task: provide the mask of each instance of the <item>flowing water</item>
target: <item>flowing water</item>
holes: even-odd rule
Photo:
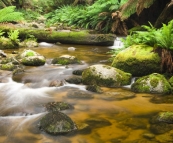
[[[63,80],[71,76],[72,76],[72,71],[78,69],[84,69],[90,65],[99,64],[104,64],[111,65],[108,61],[110,55],[106,53],[111,49],[110,47],[75,45],[54,45],[41,43],[39,47],[35,48],[29,48],[43,55],[47,58],[47,62],[44,66],[36,67],[26,67],[25,72],[16,76],[12,79],[9,72],[4,72],[0,73],[0,78],[2,82],[0,86],[0,143],[123,143],[141,139],[143,138],[143,134],[150,133],[149,126],[150,126],[149,121],[152,115],[160,111],[173,111],[173,104],[155,104],[150,102],[150,98],[154,95],[146,94],[136,94],[134,98],[118,99],[109,97],[107,93],[119,93],[134,94],[128,90],[130,86],[119,88],[108,88],[102,87],[103,93],[101,94],[92,93],[86,90],[84,85],[76,85],[65,82],[64,86],[58,87],[49,87],[50,82],[54,80]],[[101,121],[94,124],[90,124],[90,130],[86,132],[78,132],[74,134],[57,136],[52,136],[38,129],[38,121],[47,113],[43,105],[49,102],[66,102],[74,106],[74,109],[62,111],[70,117],[77,124],[83,124],[89,119],[100,119]],[[56,65],[50,65],[52,58],[66,54],[74,56],[82,60],[82,64],[78,65],[70,65],[66,66]],[[75,92],[81,92],[83,91],[93,95],[93,99],[86,99],[70,98],[67,94]],[[108,121],[110,125],[104,125],[104,120]],[[10,53],[12,51],[8,50],[4,52]],[[22,51],[23,49],[18,50]]]

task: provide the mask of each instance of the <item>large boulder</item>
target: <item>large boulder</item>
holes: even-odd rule
[[[22,53],[17,56],[17,59],[20,59],[20,61],[23,65],[30,66],[40,66],[45,64],[46,60],[46,58],[38,53],[32,50],[28,49],[29,50],[24,50]]]
[[[156,73],[151,74],[146,76],[144,76],[138,79],[132,84],[131,89],[131,90],[135,92],[146,93],[163,94],[170,94],[172,92],[172,88],[168,81],[166,79],[163,75]]]
[[[94,85],[110,87],[119,87],[125,85],[129,85],[131,81],[131,74],[129,73],[124,72],[116,68],[106,65],[92,65],[83,71],[82,76],[83,83],[89,85]]]
[[[133,45],[118,53],[116,57],[114,59],[112,63],[112,66],[119,69],[124,70],[122,71],[128,72],[135,76],[142,76],[147,75],[153,73],[160,73],[161,71],[160,64],[161,66],[161,60],[158,54],[154,52],[154,48],[146,45]]]
[[[46,132],[53,135],[57,135],[69,133],[75,130],[77,130],[77,126],[76,125],[72,120],[70,117],[65,114],[58,111],[54,111],[52,112],[51,112],[45,115],[40,121],[39,125],[40,129],[41,129]]]

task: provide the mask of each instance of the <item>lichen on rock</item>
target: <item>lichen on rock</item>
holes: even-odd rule
[[[116,68],[106,65],[93,65],[84,70],[82,74],[82,79],[84,84],[90,85],[94,85],[110,87],[119,87],[121,86],[130,84],[131,80],[131,74],[129,73],[124,72]]]
[[[156,73],[151,74],[146,76],[144,76],[136,80],[135,83],[132,84],[131,89],[132,91],[136,92],[147,93],[164,94],[164,95],[166,94],[170,94],[172,92],[172,88],[168,81],[166,79],[163,75]]]

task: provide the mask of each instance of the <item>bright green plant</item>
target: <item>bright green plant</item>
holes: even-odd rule
[[[97,0],[93,5],[87,6],[78,6],[80,5],[75,6],[69,5],[63,6],[53,12],[50,13],[46,15],[48,19],[48,24],[57,22],[62,23],[66,23],[69,25],[74,25],[78,27],[84,28],[88,28],[93,29],[100,30],[103,32],[107,33],[111,31],[111,29],[113,21],[111,15],[112,12],[118,10],[118,9],[120,6],[120,5],[119,1],[113,0]]]
[[[16,21],[14,22],[20,21],[24,19],[23,16],[24,15],[20,12],[16,12],[15,9],[17,7],[13,6],[8,6],[10,7],[6,7],[0,10],[0,22],[12,22]]]
[[[3,32],[1,29],[0,32],[0,37],[4,35],[3,34],[6,32]]]
[[[19,41],[18,37],[19,39],[19,31],[17,30],[13,30],[15,31],[11,30],[9,33],[8,31],[8,38],[12,40],[11,41],[15,42],[16,43],[20,42]]]

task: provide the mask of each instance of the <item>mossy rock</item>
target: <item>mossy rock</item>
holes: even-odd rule
[[[79,59],[78,59],[74,56],[66,55],[64,55],[53,59],[52,62],[52,64],[57,64],[66,65],[73,64],[77,64],[81,63]]]
[[[99,86],[95,85],[88,85],[86,88],[86,90],[93,92],[99,93],[103,93],[103,91]]]
[[[65,102],[50,102],[45,105],[46,109],[50,112],[55,111],[59,111],[64,110],[71,109],[75,108],[73,106]]]
[[[136,80],[135,83],[132,84],[131,89],[132,91],[140,93],[150,93],[166,95],[170,94],[172,92],[172,88],[168,81],[166,79],[163,75],[156,73],[154,73],[147,76],[144,76]]]
[[[160,73],[161,71],[161,66],[160,68],[161,62],[161,60],[158,54],[154,52],[154,48],[146,45],[133,45],[118,53],[116,57],[114,59],[111,66],[112,66],[119,69],[132,74],[134,76],[142,76],[147,75],[153,73]]]
[[[21,54],[17,55],[17,59],[21,59],[20,60],[23,65],[30,66],[40,66],[45,64],[46,60],[46,58],[38,53],[34,51],[29,49],[30,50],[24,50]]]
[[[19,48],[19,45],[10,40],[9,38],[1,37],[0,40],[0,49],[12,49]]]
[[[65,114],[58,111],[53,111],[55,112],[51,112],[47,114],[41,119],[39,124],[39,128],[48,133],[53,135],[57,135],[66,134],[71,132],[75,130],[77,130],[76,124],[74,123],[70,117]]]
[[[27,39],[22,42],[20,44],[21,47],[28,47],[26,48],[34,47],[38,47],[39,44],[34,40],[30,39]]]
[[[28,57],[22,58],[21,62],[23,65],[30,66],[39,66],[44,65],[46,61],[45,57],[41,56],[32,56]]]
[[[14,64],[10,63],[5,63],[7,64],[1,64],[0,67],[1,70],[13,71],[16,67]]]
[[[90,85],[94,85],[110,87],[119,87],[125,85],[129,85],[131,81],[131,74],[129,73],[124,72],[116,68],[106,65],[93,65],[84,70],[82,74],[82,79],[84,84]]]
[[[150,120],[150,125],[151,123],[150,128],[151,132],[153,132],[155,134],[163,134],[171,130],[172,130],[173,126],[173,112],[169,111],[163,111],[165,112],[160,112],[153,116]]]
[[[169,111],[165,112],[160,112],[158,115],[157,120],[161,122],[165,122],[168,123],[173,124],[173,112]]]

